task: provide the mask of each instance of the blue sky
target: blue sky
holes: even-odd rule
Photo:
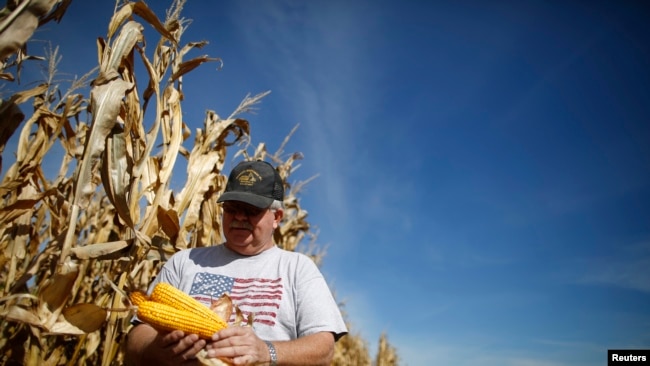
[[[256,114],[247,114],[254,142],[265,142],[273,152],[296,124],[301,125],[285,150],[302,152],[305,157],[294,179],[303,180],[319,174],[303,191],[302,202],[328,253],[322,268],[340,300],[344,300],[353,331],[367,339],[374,355],[377,337],[385,331],[405,365],[490,365],[553,366],[604,365],[608,348],[650,348],[650,91],[650,7],[642,1],[368,1],[223,1],[201,2],[190,0],[182,14],[192,20],[184,42],[206,40],[211,43],[193,56],[204,54],[224,59],[223,70],[210,63],[186,77],[184,114],[190,127],[200,128],[207,108],[227,117],[245,96],[271,90]],[[60,72],[81,74],[96,64],[95,39],[105,35],[113,3],[74,1],[61,24],[48,24],[30,43],[30,53],[39,53],[45,39],[62,40]],[[149,38],[149,51],[157,38]]]

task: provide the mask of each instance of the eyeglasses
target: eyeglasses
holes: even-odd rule
[[[257,216],[261,214],[267,210],[266,208],[259,208],[251,205],[245,204],[240,204],[228,202],[223,202],[222,207],[224,212],[233,215],[235,215],[239,213],[243,214],[248,217],[253,217]]]

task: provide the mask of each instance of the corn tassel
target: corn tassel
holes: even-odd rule
[[[221,329],[225,328],[229,325],[221,317],[209,308],[182,291],[167,283],[161,282],[156,285],[153,290],[150,297],[151,300],[162,304],[168,305],[180,310],[191,312],[203,318],[221,325]]]
[[[181,310],[168,305],[153,301],[143,301],[138,306],[137,314],[139,319],[159,330],[166,331],[180,330],[187,334],[196,334],[200,337],[206,339],[210,339],[212,335],[223,328],[223,324],[200,316],[187,310]]]

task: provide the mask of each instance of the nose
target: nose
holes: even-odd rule
[[[234,212],[233,217],[238,220],[248,219],[249,216],[246,210],[240,209],[238,209]]]

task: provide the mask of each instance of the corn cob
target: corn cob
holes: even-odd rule
[[[219,315],[184,292],[167,283],[161,282],[154,287],[150,297],[152,301],[171,306],[177,309],[191,312],[205,319],[207,319],[220,325],[219,330],[228,327],[228,324]]]
[[[171,306],[153,301],[143,301],[138,306],[137,314],[139,319],[159,330],[167,331],[180,330],[188,334],[196,334],[205,339],[210,339],[213,334],[223,328],[222,324],[202,317],[186,310],[181,310]]]
[[[134,291],[129,294],[129,298],[132,304],[136,306],[145,301],[149,300],[149,298],[144,292],[140,291]]]

